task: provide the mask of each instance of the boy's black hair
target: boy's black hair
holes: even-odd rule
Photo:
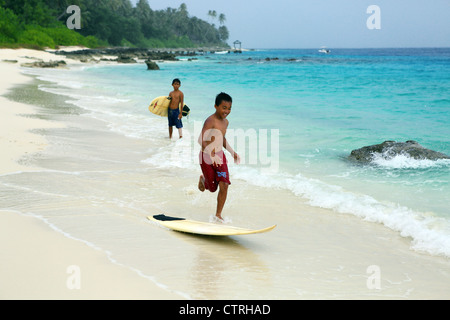
[[[181,84],[181,81],[177,78],[175,78],[174,80],[173,78],[172,85],[177,82],[180,84]]]
[[[232,102],[232,100],[231,96],[226,93],[222,92],[216,96],[215,103],[215,105],[218,106],[220,105],[222,101],[231,102]]]

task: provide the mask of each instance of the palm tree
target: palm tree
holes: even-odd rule
[[[217,16],[217,14],[215,10],[210,10],[209,9],[208,14],[211,18],[213,21]]]
[[[182,3],[179,8],[179,11],[185,15],[187,16],[188,14],[187,5],[184,3]]]
[[[185,3],[182,3],[177,11],[174,16],[174,26],[173,24],[174,30],[178,36],[181,36],[186,35],[187,26],[189,19],[188,14],[187,7]]]
[[[220,39],[223,41],[224,41],[228,40],[229,36],[229,34],[228,30],[226,26],[220,26],[218,29]]]
[[[218,18],[220,25],[223,25],[226,20],[226,18],[225,14],[221,13]]]

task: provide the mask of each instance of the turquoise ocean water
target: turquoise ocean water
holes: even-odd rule
[[[100,120],[112,131],[128,137],[148,140],[148,146],[157,145],[142,162],[142,165],[183,168],[190,171],[198,171],[196,139],[203,121],[214,112],[214,98],[221,90],[233,96],[232,112],[229,117],[232,143],[244,162],[240,166],[230,165],[231,179],[241,179],[252,185],[281,189],[293,193],[313,206],[326,208],[383,224],[411,239],[414,248],[428,253],[450,257],[450,160],[416,160],[403,155],[388,160],[377,156],[370,165],[357,165],[346,159],[353,149],[389,140],[402,141],[415,140],[425,147],[450,155],[450,49],[421,49],[336,49],[327,55],[314,50],[262,50],[246,51],[241,54],[200,54],[193,62],[182,56],[178,62],[160,62],[160,71],[147,71],[145,64],[84,66],[70,70],[27,70],[46,82],[39,89],[67,97],[66,101],[80,109],[83,116]],[[183,118],[185,135],[181,153],[174,155],[173,146],[159,145],[167,136],[166,120],[149,113],[147,108],[152,98],[170,93],[172,78],[180,78],[186,104],[192,109],[189,118]]]

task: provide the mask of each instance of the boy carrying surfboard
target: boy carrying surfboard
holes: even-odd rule
[[[179,134],[179,138],[182,138],[182,129],[183,125],[181,120],[184,103],[184,96],[183,92],[179,90],[181,83],[180,79],[175,79],[171,82],[174,90],[169,94],[169,98],[171,101],[168,110],[169,139],[172,139],[173,126],[177,127]]]
[[[203,192],[206,189],[213,193],[219,188],[217,200],[216,217],[223,222],[222,212],[227,196],[228,187],[231,183],[229,179],[229,174],[225,155],[222,148],[225,148],[233,156],[235,163],[239,164],[240,160],[239,156],[231,147],[228,143],[225,137],[226,132],[229,122],[226,118],[231,113],[232,98],[227,94],[222,92],[216,96],[215,103],[216,112],[207,118],[205,121],[198,141],[201,146],[199,157],[200,164],[203,175],[200,176],[198,186],[199,190]]]

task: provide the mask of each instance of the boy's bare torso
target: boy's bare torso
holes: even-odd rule
[[[179,90],[175,90],[171,92],[170,91],[169,97],[171,97],[171,101],[169,107],[171,109],[178,109],[183,98],[183,93]]]
[[[227,119],[222,119],[218,118],[216,114],[209,116],[205,122],[204,132],[202,132],[204,144],[202,144],[202,151],[205,151],[206,147],[212,144],[214,144],[208,149],[212,150],[212,147],[216,153],[222,150],[223,142],[226,132],[229,123]]]

